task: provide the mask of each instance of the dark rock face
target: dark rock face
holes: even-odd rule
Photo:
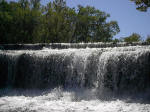
[[[55,49],[31,50],[0,50],[0,88],[8,87],[21,88],[52,88],[60,86],[64,88],[72,87],[76,87],[83,88],[81,87],[90,88],[95,88],[100,92],[97,94],[104,94],[109,91],[110,91],[116,94],[133,93],[144,91],[150,88],[150,46],[131,46],[127,47],[102,48],[73,49]]]

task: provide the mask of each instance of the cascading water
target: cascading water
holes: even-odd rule
[[[119,46],[123,46],[125,47],[111,47],[111,44],[106,45],[104,46],[107,48],[97,48],[105,45],[101,44],[77,44],[79,45],[73,44],[58,44],[46,46],[42,49],[38,50],[39,48],[35,50],[27,50],[23,47],[19,50],[8,50],[8,47],[5,45],[6,50],[0,50],[0,88],[2,88],[0,91],[0,111],[70,111],[103,111],[101,112],[110,111],[150,111],[150,103],[141,104],[139,99],[146,96],[147,101],[150,101],[149,97],[150,81],[150,45],[140,46],[125,46],[123,44],[119,44]],[[132,97],[136,98],[136,103],[134,98],[133,104],[123,101]],[[124,100],[117,100],[121,98],[124,97]],[[119,107],[116,105],[122,105]],[[97,47],[93,48],[94,46],[98,46]],[[137,106],[140,108],[135,108]],[[140,98],[136,97],[140,96]]]

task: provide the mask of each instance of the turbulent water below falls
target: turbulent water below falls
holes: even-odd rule
[[[150,104],[148,103],[143,102],[139,99],[132,100],[128,98],[123,100],[118,99],[108,100],[106,101],[97,99],[94,95],[94,91],[92,90],[78,90],[74,91],[68,90],[70,91],[64,91],[59,88],[55,88],[55,89],[41,93],[43,92],[36,90],[29,91],[31,90],[21,91],[12,91],[8,94],[2,97],[0,97],[0,111],[3,112],[149,112],[150,110]]]
[[[44,48],[40,50],[0,50],[0,111],[4,112],[25,111],[42,112],[40,111],[59,112],[110,112],[149,112],[150,110],[150,52],[150,45],[144,46],[135,46],[100,48],[82,48],[78,49],[74,48],[62,49],[58,49]]]

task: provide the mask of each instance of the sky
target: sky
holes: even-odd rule
[[[146,38],[148,34],[149,36],[150,34],[150,9],[146,12],[141,12],[137,10],[136,9],[136,5],[132,2],[129,0],[66,0],[67,6],[72,7],[77,7],[77,5],[88,6],[86,5],[92,6],[96,7],[95,8],[110,14],[111,17],[108,20],[108,21],[115,20],[117,21],[120,28],[120,33],[115,36],[115,38],[126,37],[132,34],[132,33],[136,33],[140,34],[143,38]],[[41,0],[42,4],[45,5],[50,1],[54,1],[52,0]]]

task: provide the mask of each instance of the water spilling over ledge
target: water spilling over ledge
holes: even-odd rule
[[[6,87],[29,88],[51,88],[59,86],[68,87],[78,87],[97,88],[101,92],[106,90],[110,90],[114,92],[121,93],[128,91],[136,92],[145,90],[145,89],[149,88],[150,84],[150,46],[126,46],[128,47],[98,48],[89,48],[71,49],[73,48],[65,49],[57,49],[45,48],[45,47],[41,50],[1,50],[0,55],[0,69],[1,67],[0,74],[1,72],[0,79],[0,87]]]
[[[58,47],[46,46],[41,46],[40,50],[30,49],[31,50],[24,49],[18,50],[14,49],[0,50],[0,88],[20,88],[24,90],[29,89],[41,89],[48,88],[51,90],[50,93],[37,95],[33,99],[30,95],[28,96],[32,98],[26,100],[29,104],[33,101],[33,105],[38,106],[42,102],[50,98],[49,103],[44,104],[47,109],[49,104],[55,101],[63,107],[63,103],[59,102],[60,100],[63,101],[67,99],[67,105],[69,104],[67,98],[69,98],[69,102],[75,99],[81,103],[86,104],[82,100],[86,101],[90,99],[96,100],[90,105],[93,105],[97,102],[98,99],[102,99],[106,100],[110,99],[115,96],[121,96],[123,95],[128,96],[132,95],[135,96],[139,93],[141,94],[143,93],[148,95],[148,97],[150,93],[148,91],[150,88],[150,45],[124,46],[124,44],[119,44],[125,47],[113,47],[109,46],[101,47],[90,47],[92,46],[96,46],[96,42],[95,44],[88,44],[88,48],[86,44],[79,44],[79,46],[71,47],[75,44],[54,44]],[[8,102],[23,101],[22,94],[17,97],[14,96],[6,98],[6,95],[10,96],[11,91],[1,94],[2,98],[0,98],[0,104],[7,104],[3,102],[8,100]],[[62,88],[54,92],[55,88]],[[3,109],[6,110],[7,106],[3,106]],[[115,106],[120,104],[120,100]],[[39,101],[39,103],[35,104],[34,103]],[[18,98],[21,100],[16,100]],[[82,112],[85,108],[81,107],[83,108]],[[18,109],[16,104],[16,108]],[[57,46],[62,45],[59,47]],[[66,46],[68,47],[61,47]]]
[[[42,50],[44,46],[45,48],[58,49],[62,49],[75,48],[79,49],[80,48],[99,48],[114,47],[118,47],[133,46],[139,46],[137,45],[141,46],[150,45],[150,43],[146,42],[128,42],[130,43],[124,42],[117,42],[119,43],[111,42],[106,43],[100,42],[96,43],[53,43],[47,44],[49,43],[31,44],[1,44],[0,47],[1,50]]]

